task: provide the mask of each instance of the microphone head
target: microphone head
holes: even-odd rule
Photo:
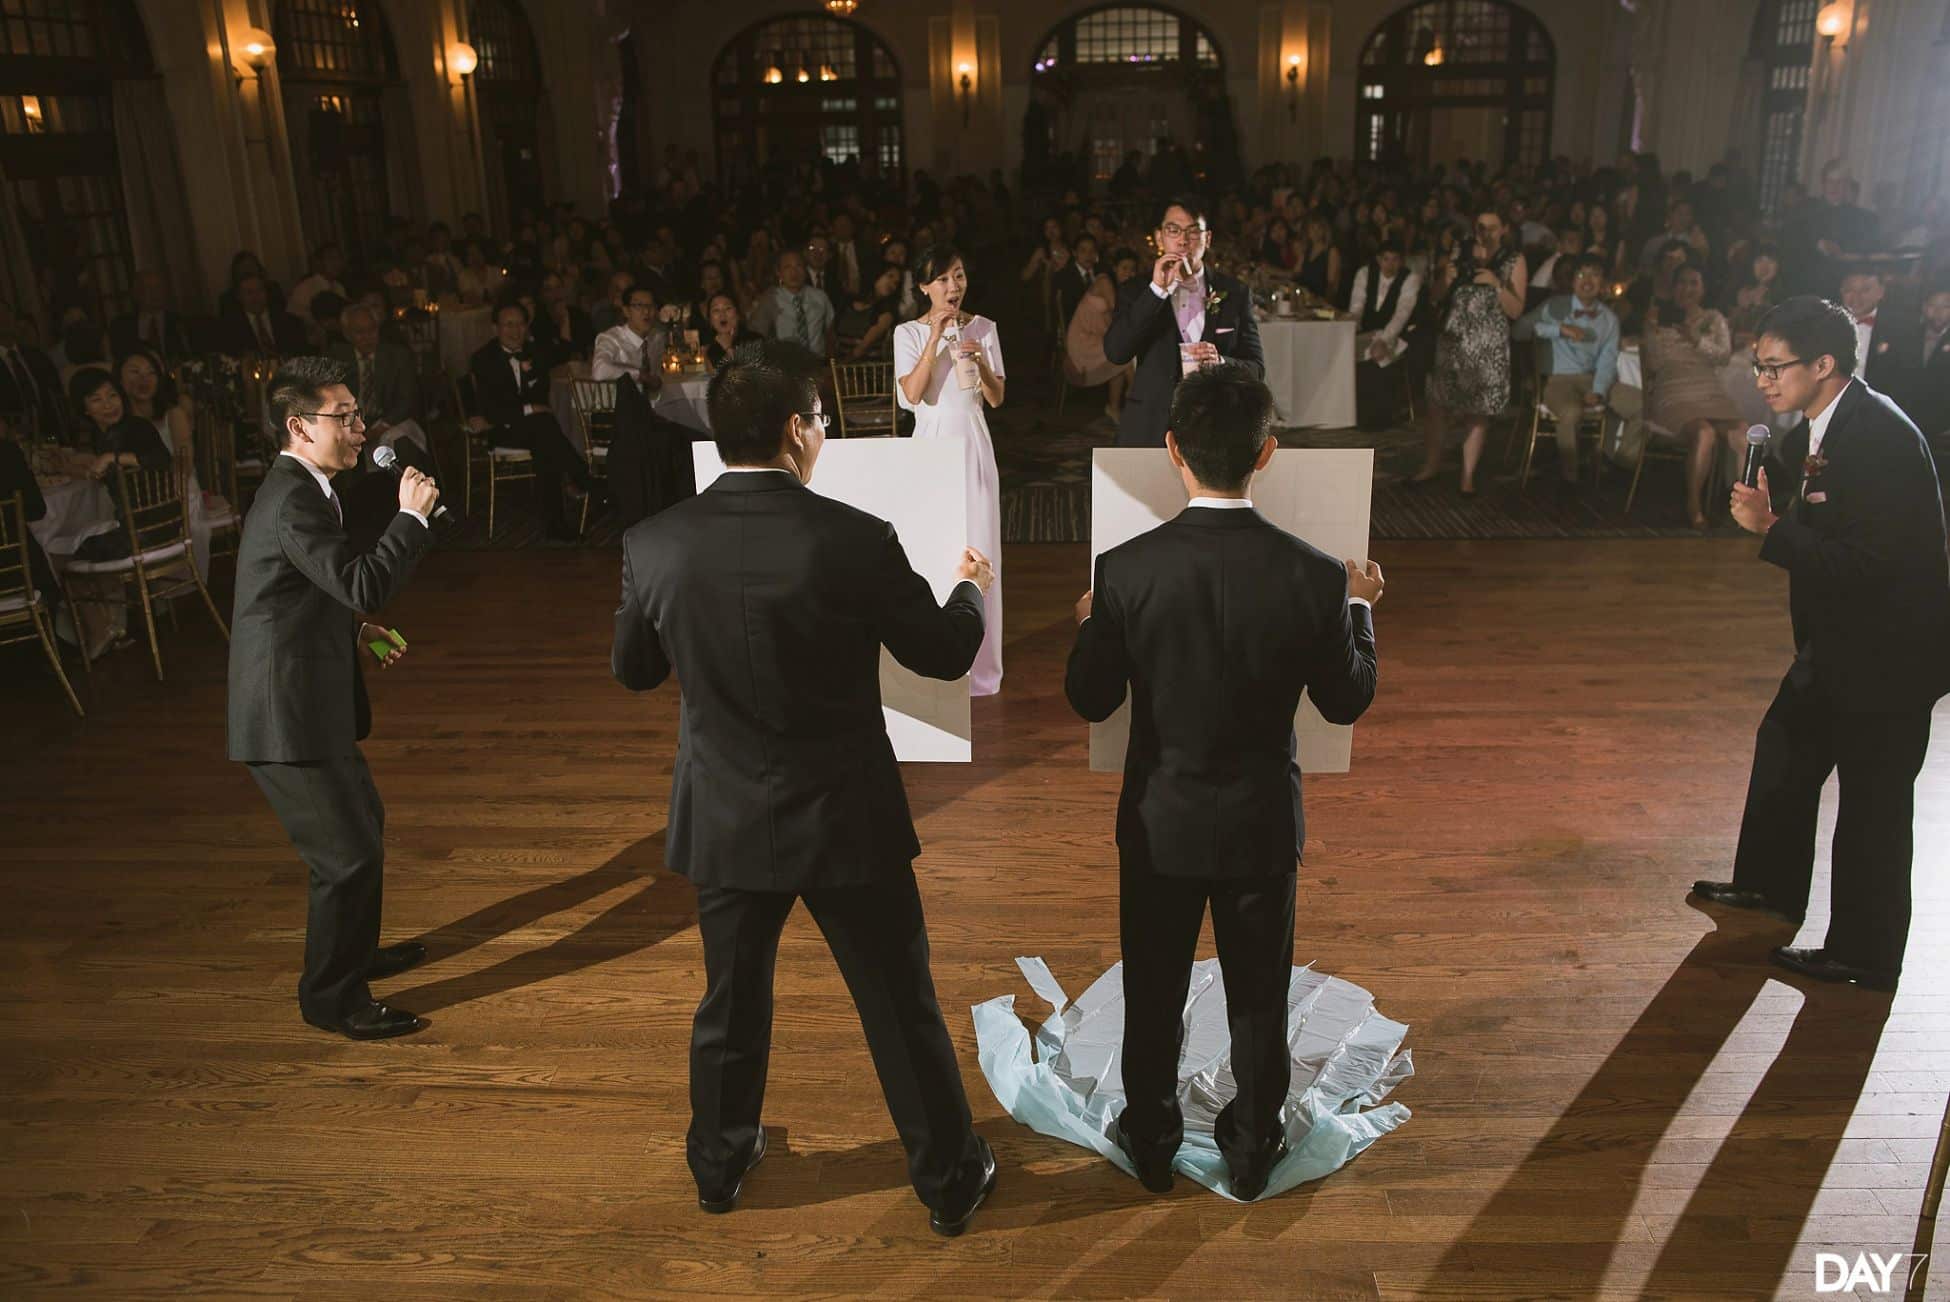
[[[1749,426],[1746,432],[1746,440],[1750,447],[1755,447],[1767,444],[1771,438],[1771,430],[1765,424],[1755,424]]]
[[[382,444],[376,447],[372,453],[373,464],[380,469],[389,470],[395,467],[397,459],[394,449],[390,446]]]

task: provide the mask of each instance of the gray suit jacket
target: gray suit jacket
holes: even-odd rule
[[[383,422],[395,425],[408,419],[421,420],[419,384],[414,356],[411,350],[398,344],[382,340],[375,353],[372,379],[366,392],[359,392],[357,354],[349,342],[334,343],[331,352],[333,359],[345,365],[351,373],[351,386],[368,424]]]
[[[351,756],[371,725],[359,657],[367,653],[355,644],[360,614],[380,610],[401,588],[430,543],[430,532],[409,514],[395,516],[371,553],[355,553],[335,512],[306,468],[292,457],[276,457],[245,518],[237,566],[229,661],[228,758],[246,762],[303,762]]]

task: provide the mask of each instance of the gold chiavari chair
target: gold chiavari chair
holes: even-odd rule
[[[1519,413],[1512,436],[1522,440],[1519,471],[1519,493],[1526,491],[1536,449],[1540,442],[1556,442],[1556,418],[1544,404],[1544,391],[1549,378],[1547,363],[1550,354],[1548,341],[1540,341],[1532,347],[1532,363],[1526,388],[1527,412]],[[1604,410],[1600,408],[1582,413],[1574,437],[1580,440],[1589,435],[1591,444],[1589,465],[1594,489],[1600,484],[1603,464],[1603,447],[1605,427]],[[1512,347],[1526,347],[1520,343]]]
[[[65,672],[57,642],[53,636],[48,594],[38,591],[30,563],[24,505],[20,492],[0,500],[0,646],[34,640],[39,642],[75,714],[85,718],[84,711]]]
[[[837,402],[840,437],[892,437],[897,435],[898,409],[895,396],[894,366],[891,361],[841,363],[836,360],[829,363]]]
[[[131,550],[129,556],[105,561],[73,561],[67,568],[70,575],[98,575],[121,579],[125,588],[132,581],[139,596],[157,680],[164,680],[155,615],[156,603],[197,591],[226,642],[230,633],[195,565],[188,534],[188,514],[184,494],[188,474],[181,467],[154,471],[130,470],[118,463],[116,469],[123,524]],[[102,598],[82,595],[71,588],[67,596],[74,605],[102,604]],[[82,637],[84,671],[92,672],[85,633]]]
[[[466,450],[465,500],[468,512],[472,515],[472,494],[476,466],[486,469],[488,486],[488,538],[493,539],[499,484],[535,479],[532,453],[525,449],[495,446],[491,441],[492,429],[478,432],[468,428],[474,409],[474,384],[472,375],[462,375],[453,382],[453,399]]]
[[[573,381],[572,403],[584,440],[587,458],[592,477],[607,481],[607,458],[614,433],[614,416],[617,393],[617,383],[577,377]],[[581,531],[587,531],[589,510],[596,493],[592,492],[583,498]]]
[[[194,463],[204,494],[204,514],[211,531],[211,555],[234,554],[240,547],[242,513],[240,504],[235,426],[208,409],[198,408],[193,431]]]

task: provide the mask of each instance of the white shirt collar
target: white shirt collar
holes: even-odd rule
[[[624,323],[613,327],[610,333],[628,341],[633,348],[641,349],[648,341],[648,336],[639,336],[628,324]]]
[[[796,481],[797,477],[792,471],[782,467],[768,466],[727,466],[723,468],[723,473],[777,473],[791,475]]]
[[[1829,425],[1840,403],[1853,382],[1852,377],[1844,387],[1818,416],[1813,417],[1809,422],[1810,434],[1809,455],[1817,455]]]
[[[335,497],[328,477],[308,461],[289,450],[282,450],[279,455],[291,458],[308,472],[318,485],[322,493],[328,501]]]
[[[1187,504],[1188,508],[1205,508],[1226,510],[1253,509],[1253,504],[1250,498],[1222,498],[1199,496],[1191,499]]]

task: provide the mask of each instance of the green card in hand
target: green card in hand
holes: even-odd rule
[[[387,640],[375,639],[368,641],[369,650],[382,664],[395,649],[404,650],[408,645],[397,629],[385,630]]]

